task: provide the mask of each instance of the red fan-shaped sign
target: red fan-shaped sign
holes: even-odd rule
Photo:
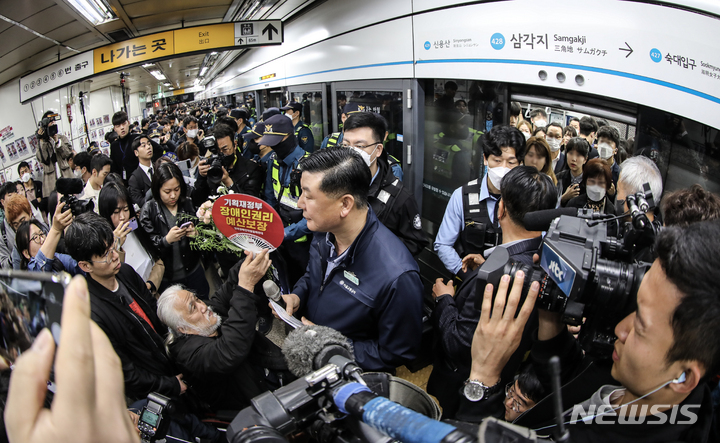
[[[212,218],[219,231],[229,239],[243,248],[256,252],[264,248],[275,249],[279,247],[284,237],[284,228],[281,218],[273,208],[265,202],[253,196],[242,194],[231,194],[222,196],[215,201],[212,208]]]

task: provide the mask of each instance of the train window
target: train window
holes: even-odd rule
[[[268,89],[260,91],[261,106],[262,110],[261,113],[271,107],[275,107],[279,108],[284,105],[284,94],[283,90],[278,88],[279,89]]]
[[[453,191],[474,178],[480,177],[484,171],[484,163],[479,140],[484,133],[495,125],[504,123],[503,109],[506,86],[498,83],[469,80],[454,80],[436,79],[427,81],[425,87],[425,133],[422,216],[436,226],[431,230],[436,231],[442,219],[448,201]]]
[[[319,148],[324,137],[323,132],[322,97],[322,93],[318,91],[312,92],[300,92],[292,91],[290,94],[290,101],[294,101],[303,105],[301,117],[303,122],[311,129],[313,137],[315,150]]]
[[[389,155],[393,156],[401,163],[403,159],[403,116],[402,93],[397,91],[393,92],[385,91],[368,91],[348,90],[342,91],[338,90],[336,95],[337,97],[337,111],[338,131],[342,131],[342,123],[341,116],[343,107],[348,103],[355,103],[359,105],[361,110],[378,113],[384,117],[388,124],[388,134],[385,144],[385,148]]]

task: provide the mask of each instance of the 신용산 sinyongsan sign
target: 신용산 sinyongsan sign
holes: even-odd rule
[[[72,56],[20,78],[20,101],[23,103],[59,88],[82,80],[97,74],[170,56],[211,50],[240,48],[258,46],[277,45],[283,43],[283,29],[281,20],[259,20],[199,26],[152,34],[108,45]]]

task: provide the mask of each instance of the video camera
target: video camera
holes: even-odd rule
[[[519,269],[526,273],[521,299],[523,303],[533,280],[540,282],[540,291],[535,305],[541,309],[562,314],[562,322],[575,326],[583,324],[583,317],[588,317],[579,337],[584,350],[598,357],[610,358],[615,340],[614,329],[617,323],[636,309],[637,292],[643,278],[651,263],[635,260],[638,252],[652,246],[660,227],[659,222],[649,222],[646,212],[654,207],[654,201],[649,185],[645,183],[643,192],[627,196],[628,212],[617,217],[598,221],[599,214],[593,214],[591,210],[579,210],[577,216],[562,215],[551,222],[540,251],[540,263],[530,266],[511,260],[508,251],[503,248],[496,249],[478,271],[476,294],[483,294],[486,284],[491,283],[496,289],[504,273],[513,276]],[[630,215],[632,221],[627,224],[623,238],[608,237],[605,222]],[[476,297],[476,309],[482,309],[482,297]]]
[[[59,178],[56,183],[56,188],[58,193],[63,195],[60,201],[66,203],[61,212],[72,210],[72,215],[76,217],[80,214],[92,211],[94,208],[94,201],[91,199],[81,200],[76,197],[76,195],[82,193],[84,188],[82,179],[76,178]]]
[[[205,136],[200,143],[209,151],[213,154],[213,155],[205,159],[206,164],[210,165],[210,168],[207,173],[207,180],[211,189],[217,188],[222,180],[223,172],[222,168],[224,167],[228,170],[232,165],[233,160],[234,162],[234,157],[224,155],[220,152],[216,138],[213,136]]]
[[[52,137],[58,133],[58,129],[57,125],[50,126],[50,123],[54,121],[60,121],[60,115],[56,113],[55,114],[51,114],[47,116],[40,121],[38,125],[48,137]]]

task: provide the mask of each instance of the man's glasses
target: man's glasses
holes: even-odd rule
[[[115,260],[114,259],[113,252],[117,252],[115,248],[111,247],[101,258],[104,260],[88,260],[93,263],[104,264],[108,264]]]
[[[369,147],[375,146],[379,144],[380,144],[380,142],[376,142],[374,143],[368,144],[364,146],[360,145],[352,146],[348,144],[348,145],[343,144],[342,147],[345,148],[355,148],[363,150]]]
[[[515,391],[514,389],[515,381],[511,381],[513,382],[508,383],[505,388],[505,392],[506,398],[512,398],[512,410],[517,413],[521,413],[521,407],[525,406],[515,396]]]

